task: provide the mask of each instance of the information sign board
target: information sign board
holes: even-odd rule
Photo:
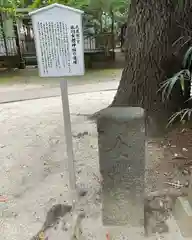
[[[59,4],[53,4],[48,6],[32,12],[30,14],[32,18],[32,22],[34,31],[36,50],[37,57],[38,63],[39,73],[41,77],[52,77],[73,76],[84,75],[84,48],[82,22],[82,11],[75,9]]]

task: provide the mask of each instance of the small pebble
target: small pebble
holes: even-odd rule
[[[182,148],[183,151],[187,152],[188,150],[186,148]]]
[[[16,217],[19,215],[17,213],[13,212],[12,213],[13,217],[17,218]]]
[[[95,199],[97,202],[100,201],[100,196],[98,194]]]
[[[186,169],[185,168],[182,172],[183,175],[190,175],[190,172]]]
[[[63,226],[62,230],[66,232],[67,230],[68,232],[68,228],[65,226]]]
[[[190,184],[189,185],[189,181],[186,181],[184,185],[187,189],[188,188]]]
[[[80,189],[79,192],[79,196],[82,197],[86,196],[88,192],[86,189]]]

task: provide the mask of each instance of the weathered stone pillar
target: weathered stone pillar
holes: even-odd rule
[[[144,182],[145,160],[145,130],[144,111],[142,108],[132,107],[128,107],[122,108],[117,107],[105,109],[100,112],[97,123],[99,152],[100,170],[103,180],[102,190],[103,218],[103,225],[114,225],[118,226],[127,224],[131,224],[133,226],[140,226],[144,215]]]

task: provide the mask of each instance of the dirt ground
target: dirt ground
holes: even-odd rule
[[[0,105],[0,130],[1,134],[0,143],[0,159],[1,165],[0,169],[1,183],[0,194],[8,199],[7,202],[0,203],[1,212],[0,217],[1,239],[13,239],[24,240],[29,239],[37,233],[41,228],[47,213],[52,206],[56,204],[66,204],[71,202],[68,183],[68,173],[66,167],[66,154],[61,101],[60,97],[44,99],[13,103]],[[97,134],[95,124],[89,122],[81,114],[91,114],[103,107],[107,106],[110,102],[114,92],[98,92],[70,96],[71,116],[76,164],[77,183],[84,188],[89,190],[86,199],[82,198],[82,208],[87,205],[87,212],[92,216],[97,215],[100,209],[97,198],[97,192],[99,191],[98,174]],[[86,130],[89,134],[82,135]]]
[[[4,72],[0,72],[0,84],[1,86],[6,85],[16,85],[18,86],[24,84],[29,86],[30,85],[42,85],[46,86],[48,85],[55,86],[59,85],[61,78],[48,77],[44,78],[39,77],[38,69],[36,68],[30,67],[23,70],[8,71]],[[61,79],[65,79],[69,80],[69,84],[86,84],[100,82],[106,81],[110,81],[118,78],[119,81],[122,72],[122,68],[116,69],[110,68],[112,69],[103,69],[91,70],[87,70],[84,76],[75,76],[66,78],[66,77]]]
[[[180,126],[170,130],[164,137],[157,139],[159,138],[149,140],[149,152],[152,152],[151,148],[156,144],[158,150],[163,153],[160,157],[160,161],[156,161],[156,164],[153,165],[155,171],[158,177],[158,180],[152,188],[153,189],[162,188],[166,186],[172,186],[167,183],[175,183],[179,181],[181,185],[187,185],[187,177],[181,177],[187,175],[187,171],[190,171],[190,167],[192,166],[192,128],[189,128],[189,126],[181,125]]]
[[[0,203],[0,225],[1,239],[8,240],[27,240],[36,235],[45,223],[47,213],[51,209],[53,205],[68,204],[72,201],[69,192],[67,167],[66,162],[66,153],[63,129],[63,125],[61,101],[59,97],[35,100],[0,105],[0,130],[1,134],[0,143],[0,195],[6,198],[6,201]],[[82,222],[83,236],[85,240],[97,240],[106,239],[106,229],[101,230],[101,199],[100,178],[98,162],[97,132],[95,123],[88,120],[86,116],[91,114],[109,105],[116,91],[105,92],[101,92],[95,93],[87,93],[69,96],[70,103],[74,148],[77,183],[84,191],[80,199],[79,208],[84,210],[86,216]],[[192,130],[182,127],[172,131],[162,139],[148,139],[146,155],[146,189],[147,193],[158,190],[160,191],[166,188],[177,188],[169,184],[179,180],[181,184],[185,185],[189,174],[182,174],[189,169],[190,164],[181,168],[177,167],[189,163],[192,159]],[[124,235],[121,239],[131,239],[128,237],[139,239],[143,239],[142,230],[129,228],[128,234],[123,229]],[[177,239],[171,235],[178,231],[177,225],[173,231],[164,236],[164,239]],[[55,239],[60,240],[64,236],[56,237],[56,236],[47,240]],[[117,235],[117,230],[116,233],[112,239],[120,239]],[[165,238],[170,234],[169,238]]]
[[[150,192],[156,193],[155,196],[160,199],[161,203],[165,203],[165,209],[169,211],[169,216],[173,214],[175,210],[178,197],[185,196],[188,198],[192,191],[191,186],[192,147],[192,130],[189,126],[181,125],[169,130],[168,133],[164,136],[160,138],[149,139],[148,144],[148,156],[145,161],[148,161],[146,175],[146,191],[150,196]],[[167,220],[166,214],[164,211],[164,215]],[[162,226],[157,230],[162,230]],[[154,199],[151,200],[152,204],[155,199]],[[186,221],[190,222],[190,218]],[[170,205],[166,206],[167,202]],[[189,201],[191,205],[191,203],[189,197]]]

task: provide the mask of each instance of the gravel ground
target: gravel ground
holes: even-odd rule
[[[55,86],[45,85],[27,85],[22,84],[14,86],[9,86],[7,85],[3,87],[1,85],[0,90],[0,103],[7,103],[20,101],[31,100],[46,98],[53,97],[57,97],[61,95],[60,89],[59,85]],[[113,80],[111,81],[98,82],[95,84],[91,83],[81,84],[72,84],[69,80],[68,83],[68,89],[69,95],[74,94],[93,92],[107,91],[116,90],[118,86],[119,82],[118,80]]]
[[[60,97],[35,100],[0,105],[0,130],[1,134],[0,145],[0,170],[1,182],[0,195],[7,197],[7,202],[0,204],[0,225],[1,239],[8,240],[27,240],[34,236],[41,228],[45,220],[46,214],[53,205],[58,204],[71,203],[68,185],[68,176],[66,162],[66,156],[61,101]],[[100,219],[101,214],[99,173],[97,143],[97,136],[96,127],[94,123],[87,120],[83,115],[91,114],[102,108],[108,106],[114,95],[114,91],[109,92],[87,93],[69,96],[70,103],[72,127],[74,145],[76,173],[78,186],[89,191],[86,196],[81,198],[80,205],[86,212],[87,217],[83,222],[83,227],[84,239],[89,240],[97,240],[106,239],[105,234],[109,229],[102,227]],[[124,230],[110,230],[113,237],[110,239],[129,239],[129,237],[139,239],[143,239],[142,230],[125,227]],[[176,234],[178,230],[177,226],[171,223],[172,231]],[[176,235],[170,235],[166,239],[176,239]],[[152,168],[153,163],[148,158],[149,164],[149,168]],[[120,237],[122,232],[124,233],[124,237]],[[160,149],[152,150],[154,153]],[[52,238],[59,240],[59,237]]]
[[[68,177],[66,169],[66,160],[65,145],[61,102],[60,98],[45,99],[0,105],[0,130],[1,134],[0,147],[0,170],[1,182],[0,195],[7,197],[8,203],[0,203],[1,215],[0,221],[1,235],[1,239],[10,239],[21,240],[28,239],[36,233],[40,229],[45,218],[46,213],[53,204],[66,202],[70,200],[68,189]],[[77,114],[87,114],[92,113],[108,105],[113,97],[114,92],[106,92],[104,93],[84,94],[70,97],[71,115],[72,126],[78,183],[83,185],[90,190],[88,199],[93,198],[95,193],[99,187],[98,181],[96,177],[98,174],[97,136],[95,124],[89,122],[83,117]],[[90,204],[91,215],[98,211],[97,207]],[[90,134],[80,138],[75,136],[86,131]]]

